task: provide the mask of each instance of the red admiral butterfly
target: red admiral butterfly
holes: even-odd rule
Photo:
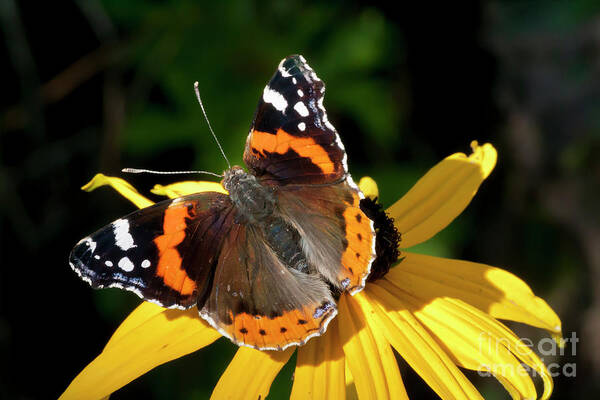
[[[323,103],[325,86],[302,56],[295,55],[282,60],[270,82],[264,89],[246,143],[244,158],[249,173],[236,165],[225,172],[222,183],[229,193],[204,192],[164,201],[121,218],[79,242],[70,254],[70,266],[94,288],[117,287],[134,292],[144,299],[165,307],[186,309],[197,305],[201,317],[234,343],[260,349],[281,350],[293,345],[303,345],[309,338],[322,334],[337,313],[335,298],[342,292],[355,293],[363,289],[375,256],[375,234],[373,223],[360,208],[362,194],[348,173],[346,152],[337,132],[328,120]]]

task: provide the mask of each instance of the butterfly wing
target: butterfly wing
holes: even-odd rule
[[[292,345],[301,345],[312,336],[319,335],[325,331],[328,323],[336,314],[337,310],[328,287],[318,274],[301,273],[284,265],[266,241],[261,230],[250,225],[239,224],[234,226],[224,241],[216,270],[211,294],[201,309],[200,315],[222,333],[238,345],[244,345],[263,350],[280,350]]]
[[[300,233],[301,245],[308,259],[321,275],[339,289],[354,293],[362,289],[370,272],[371,265],[375,257],[375,232],[373,223],[360,208],[360,200],[364,197],[350,177],[338,184],[323,186],[293,186],[281,187],[277,192],[280,215]]]
[[[95,288],[116,287],[134,292],[144,299],[169,308],[189,308],[197,304],[202,317],[222,333],[236,343],[262,349],[279,349],[303,343],[311,337],[325,331],[327,324],[337,313],[329,288],[318,275],[301,273],[285,266],[268,244],[261,229],[244,223],[226,195],[206,192],[165,201],[133,213],[114,222],[79,242],[71,252],[70,263],[79,276]]]
[[[360,209],[361,192],[352,181],[347,168],[347,156],[338,134],[329,121],[323,103],[325,86],[303,57],[295,55],[282,60],[271,80],[263,91],[247,141],[243,158],[250,171],[260,179],[263,184],[280,186],[277,192],[279,214],[300,232],[303,247],[312,264],[322,276],[339,289],[354,292],[362,289],[374,257],[375,232],[371,221]]]
[[[340,181],[347,174],[346,155],[343,145],[334,127],[329,123],[323,103],[325,86],[302,56],[294,55],[281,61],[276,72],[264,90],[256,111],[255,117],[248,136],[244,156],[244,162],[252,173],[266,183],[279,185],[296,184],[320,184]]]
[[[82,240],[75,246],[70,255],[70,265],[81,278],[95,288],[116,287],[131,291],[144,299],[169,308],[189,308],[208,294],[222,240],[230,228],[228,216],[233,210],[228,196],[220,193],[204,192],[161,202],[133,213],[114,222]]]

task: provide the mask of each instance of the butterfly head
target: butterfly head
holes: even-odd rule
[[[240,183],[249,179],[249,175],[242,167],[238,166],[233,166],[224,172],[224,177],[222,181],[222,184],[225,189],[230,192],[236,188]]]

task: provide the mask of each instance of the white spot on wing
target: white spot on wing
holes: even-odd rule
[[[298,128],[302,131],[305,131],[306,127],[306,124],[303,122],[302,122],[298,124]]]
[[[139,297],[147,301],[158,305],[165,308],[174,309],[180,309],[184,310],[188,308],[177,304],[173,305],[166,305],[158,300],[149,297],[143,294],[140,288],[146,289],[145,283],[141,278],[131,277],[126,277],[127,281],[132,285],[126,285],[118,282],[114,282],[106,285],[96,283],[94,284],[90,278],[82,273],[78,268],[73,265],[73,263],[69,262],[71,267],[83,281],[84,281],[98,289],[105,288],[109,288],[113,287],[127,290],[133,292]],[[119,280],[125,276],[115,271],[115,275],[120,277]],[[106,260],[105,265],[112,266],[112,262]]]
[[[89,247],[91,252],[93,253],[95,251],[96,247],[96,242],[95,242],[89,237],[87,237],[83,239],[76,245],[82,245],[80,244],[84,243]]]
[[[134,267],[134,265],[128,257],[124,257],[120,259],[118,263],[118,267],[127,272],[129,272],[133,271]]]
[[[303,102],[299,101],[294,105],[294,109],[297,111],[300,116],[305,117],[309,115],[309,111],[308,110]]]
[[[303,97],[304,95],[303,91],[300,89],[299,90],[298,88],[297,93],[299,97]]]
[[[292,81],[294,85],[297,84],[297,80],[294,76],[292,79]]]
[[[283,59],[280,63],[278,67],[279,72],[281,73],[282,77],[287,78],[285,77],[290,77],[291,75],[283,66],[284,61],[285,63],[285,59]]]
[[[151,263],[148,259],[146,259],[142,261],[141,266],[142,268],[146,268],[150,267]]]
[[[271,104],[279,111],[283,112],[287,108],[288,104],[286,100],[282,94],[272,89],[268,86],[265,86],[263,93],[263,101]]]
[[[117,245],[120,249],[125,251],[130,249],[136,247],[133,238],[129,232],[130,226],[129,222],[125,219],[119,219],[113,223],[113,230],[115,237],[115,241]]]
[[[94,257],[97,261],[98,259],[99,261],[100,257],[99,255],[95,255]]]

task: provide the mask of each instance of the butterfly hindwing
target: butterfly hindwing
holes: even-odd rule
[[[280,350],[291,345],[300,345],[313,336],[323,333],[328,323],[336,314],[337,310],[329,288],[318,275],[300,272],[284,265],[266,241],[261,230],[251,225],[235,225],[224,242],[215,274],[212,292],[201,309],[201,315],[223,334],[236,343],[260,349]]]
[[[354,293],[362,289],[370,271],[371,264],[375,257],[375,231],[372,222],[360,208],[360,200],[364,197],[349,176],[345,181],[334,185],[298,187],[294,186],[282,187],[278,192],[278,201],[280,213],[300,234],[302,247],[311,263],[321,275],[339,289]]]
[[[346,154],[338,134],[329,121],[323,103],[325,86],[302,56],[295,55],[282,60],[275,74],[263,91],[247,141],[244,156],[244,161],[251,172],[265,182],[269,184],[285,185],[290,184],[320,184],[340,181],[347,174]]]
[[[171,308],[188,308],[196,304],[198,299],[206,296],[209,290],[222,239],[229,229],[226,217],[231,210],[231,203],[226,195],[213,192],[205,192],[165,201],[135,212],[114,222],[79,242],[71,252],[70,263],[73,269],[94,288],[117,287],[134,292],[144,299]]]

